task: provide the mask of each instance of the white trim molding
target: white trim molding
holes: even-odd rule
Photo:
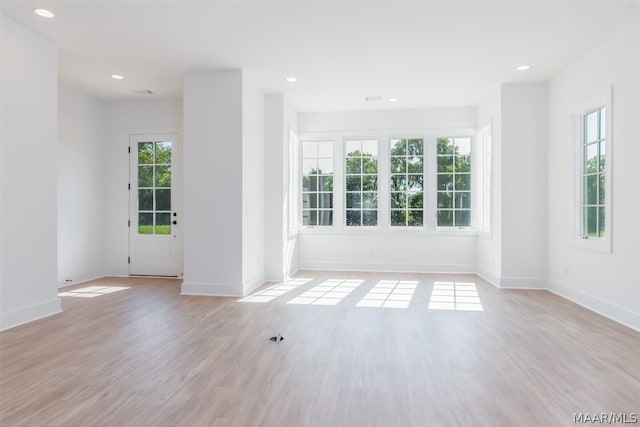
[[[58,280],[58,289],[62,288],[76,285],[105,277],[110,276],[105,270],[95,270],[86,272],[70,274],[64,275],[67,277]]]
[[[243,295],[241,296],[246,296],[267,282],[265,274],[258,276],[244,282],[243,285]]]
[[[30,322],[62,312],[61,299],[57,297],[39,303],[0,314],[0,331],[2,331],[16,327]]]
[[[556,282],[549,282],[547,290],[561,297],[579,305],[587,309],[610,319],[616,322],[640,332],[640,312],[634,312],[578,290]]]
[[[327,271],[375,272],[420,273],[447,274],[476,274],[474,265],[459,264],[439,265],[424,264],[374,263],[370,264],[364,263],[340,262],[330,261],[332,262],[324,262],[320,261],[308,262],[300,261],[300,270]]]

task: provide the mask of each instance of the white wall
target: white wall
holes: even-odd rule
[[[284,197],[286,193],[286,184],[283,177],[286,166],[284,153],[286,149],[285,140],[284,115],[284,95],[280,94],[265,95],[265,142],[266,146],[265,155],[265,205],[266,209],[265,216],[265,252],[266,274],[267,279],[273,281],[284,281],[283,263],[284,255],[283,237],[286,224],[282,217],[286,214],[286,207],[284,203]]]
[[[491,211],[491,229],[490,233],[479,235],[477,241],[477,261],[476,272],[495,285],[499,286],[502,269],[502,196],[501,192],[502,172],[502,139],[501,88],[497,87],[478,105],[478,127],[481,128],[490,124],[492,133],[492,148]]]
[[[408,232],[382,232],[378,233],[354,231],[350,233],[333,233],[311,234],[299,233],[299,266],[303,269],[358,271],[425,272],[461,273],[474,272],[476,263],[475,242],[476,237],[472,235],[425,235]]]
[[[53,42],[0,14],[0,27],[2,44],[0,81],[1,97],[0,125],[1,129],[1,216],[0,323],[1,330],[59,312],[61,305],[57,293],[56,274],[57,268],[57,190],[56,186],[58,125],[57,120],[57,52]]]
[[[127,150],[129,143],[129,134],[142,132],[151,133],[180,130],[182,126],[182,99],[141,99],[139,100],[115,100],[106,102],[106,136],[105,140],[106,152],[104,161],[107,175],[106,191],[104,195],[106,202],[104,214],[105,244],[105,272],[110,275],[128,275],[128,243],[129,231],[127,225],[129,217],[129,192],[127,188],[129,181],[129,156]]]
[[[271,281],[282,281],[289,277],[297,268],[297,239],[297,233],[291,217],[292,213],[291,204],[296,202],[295,187],[288,177],[294,176],[292,160],[293,145],[298,141],[292,140],[292,134],[297,136],[297,115],[283,94],[272,94],[265,96],[265,140],[266,148],[265,152],[266,214],[265,218],[266,230],[265,250],[267,279]]]
[[[242,197],[243,209],[242,232],[242,272],[243,294],[247,294],[266,281],[265,265],[265,212],[265,134],[264,130],[265,122],[265,105],[263,92],[256,84],[251,74],[244,70],[242,84]]]
[[[546,216],[547,206],[546,183],[547,174],[546,153],[547,123],[547,83],[519,83],[517,84],[503,84],[501,88],[501,203],[502,272],[500,280],[500,287],[545,288],[547,273],[547,238],[546,234],[547,226]]]
[[[285,165],[283,177],[285,185],[285,194],[283,202],[283,207],[287,210],[282,222],[287,224],[283,227],[284,234],[284,279],[291,277],[298,270],[299,264],[298,219],[296,213],[298,212],[299,194],[298,187],[301,183],[298,179],[297,158],[299,145],[298,114],[285,96],[283,104],[284,131],[285,129],[284,142],[285,146],[284,159]]]
[[[58,285],[63,286],[105,275],[105,244],[106,234],[105,225],[107,221],[105,210],[108,204],[105,195],[107,181],[106,152],[106,103],[63,84],[59,84],[58,99]]]
[[[243,78],[241,70],[225,70],[188,73],[184,80],[184,138],[183,157],[184,181],[184,271],[183,294],[211,295],[243,295],[243,193]]]
[[[414,129],[457,128],[476,127],[477,113],[477,107],[451,107],[449,108],[438,108],[368,111],[332,112],[307,112],[298,114],[298,128],[300,133],[311,132],[326,132],[360,130],[368,131]]]
[[[473,233],[447,232],[414,232],[402,230],[394,231],[342,230],[339,225],[335,230],[327,231],[301,229],[298,239],[299,245],[299,268],[307,269],[448,272],[474,272],[476,268],[476,237]],[[411,132],[427,129],[438,129],[444,131],[448,129],[475,129],[477,125],[477,109],[473,107],[351,112],[309,113],[299,113],[298,120],[300,135],[319,133],[362,132],[368,136],[373,131],[393,134],[399,131]]]
[[[638,273],[638,262],[640,258],[640,230],[638,226],[640,169],[638,163],[640,148],[638,141],[638,125],[640,118],[640,14],[628,25],[593,49],[549,82],[548,199],[549,278],[551,290],[601,313],[640,330],[640,279]],[[613,113],[612,151],[613,176],[609,175],[613,185],[612,204],[613,221],[612,228],[612,253],[595,252],[572,246],[571,238],[574,222],[572,182],[574,178],[571,165],[574,163],[570,116],[576,104],[609,86],[613,87]]]

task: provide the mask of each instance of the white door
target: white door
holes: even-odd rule
[[[179,187],[179,179],[177,158],[179,153],[178,134],[160,134],[156,135],[130,135],[130,210],[129,233],[129,275],[179,276],[182,274],[182,246]]]

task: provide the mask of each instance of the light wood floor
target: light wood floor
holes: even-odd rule
[[[280,426],[573,426],[573,412],[640,412],[640,334],[547,292],[498,290],[475,276],[453,275],[377,274],[300,272],[290,289],[276,288],[243,302],[233,298],[193,297],[179,296],[179,280],[135,278],[107,278],[65,289],[62,313],[0,334],[0,423],[1,427],[38,426]],[[456,282],[459,301],[458,310],[437,310],[431,297],[435,282]],[[384,299],[384,290],[398,281],[405,283],[392,295],[411,295],[411,281],[418,282],[408,308],[366,307]],[[446,298],[452,285],[445,283],[434,287]],[[400,305],[408,297],[386,298],[387,305]],[[275,344],[268,339],[279,332],[285,339]],[[473,288],[464,283],[474,283],[480,303],[473,302]],[[327,287],[339,286],[327,295]]]

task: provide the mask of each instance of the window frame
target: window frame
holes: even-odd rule
[[[436,176],[436,190],[435,197],[436,209],[435,213],[436,217],[436,229],[441,230],[464,230],[475,229],[475,190],[475,171],[474,164],[475,152],[474,148],[475,142],[475,136],[463,136],[452,134],[450,135],[444,135],[437,137],[435,142],[436,146],[436,168],[435,172]],[[456,193],[467,193],[470,199],[468,208],[457,208],[454,206],[449,209],[438,209],[437,205],[438,201],[438,195],[443,192],[438,187],[438,179],[439,175],[452,175],[455,188],[456,175],[463,175],[468,176],[469,180],[469,190],[458,190],[454,188],[451,192],[452,194],[452,204],[454,204]],[[456,154],[452,154],[442,155],[437,152],[437,145],[439,139],[446,139],[453,140],[454,145],[456,139],[469,139],[469,172],[456,172],[456,166],[458,157],[464,157]],[[453,168],[451,173],[440,173],[438,170],[438,160],[442,157],[453,157]],[[438,211],[450,211],[453,215],[452,217],[453,225],[449,226],[442,226],[437,224],[438,218],[437,219]],[[459,226],[455,225],[456,211],[465,212],[469,212],[469,226]]]
[[[472,141],[471,156],[475,159],[475,149],[476,127],[459,127],[454,128],[402,128],[355,130],[342,130],[306,132],[302,130],[298,136],[298,145],[307,140],[334,140],[334,175],[333,226],[302,226],[302,212],[301,199],[296,205],[297,212],[296,217],[300,219],[298,234],[344,235],[410,235],[433,236],[473,236],[479,234],[472,221],[472,228],[436,228],[436,152],[437,138],[446,135],[455,135],[459,137],[470,137]],[[412,138],[423,139],[424,148],[423,227],[390,227],[390,139],[410,139]],[[365,140],[374,139],[378,140],[378,225],[362,227],[346,226],[345,164],[346,152],[344,141],[355,139]],[[300,165],[295,175],[301,183],[302,169]],[[297,159],[301,162],[302,156],[300,147]],[[475,180],[472,176],[472,194],[475,190],[474,185]],[[298,188],[297,197],[301,197],[302,189]]]
[[[343,203],[342,212],[343,217],[341,225],[347,230],[377,230],[380,226],[380,193],[380,178],[381,174],[380,167],[381,143],[380,137],[342,137],[341,150],[342,155],[341,160],[343,183],[341,188],[342,192],[342,199]],[[375,141],[377,146],[376,165],[376,183],[377,205],[375,209],[365,209],[363,205],[356,209],[349,209],[347,205],[347,191],[346,187],[347,183],[347,141],[358,141],[362,144],[366,141]],[[347,225],[347,210],[359,210],[361,214],[365,211],[376,211],[376,225],[364,225],[362,216],[360,221],[361,225]],[[366,174],[361,170],[358,176],[363,178],[374,174]],[[358,192],[362,195],[360,200],[363,200],[365,191],[361,188]],[[335,154],[334,159],[335,162]]]
[[[299,198],[297,201],[297,207],[298,211],[296,215],[300,229],[330,229],[335,226],[336,222],[335,214],[336,210],[335,202],[336,184],[335,179],[336,173],[335,139],[330,137],[324,138],[297,138],[298,153],[297,153],[299,173],[295,173],[299,186],[296,192]],[[332,146],[332,174],[333,180],[331,192],[326,192],[320,191],[319,187],[313,192],[309,191],[305,192],[303,182],[305,174],[303,166],[305,157],[303,147],[306,142],[314,142],[317,144],[321,142],[330,142]],[[318,205],[314,208],[305,209],[303,205],[304,203],[304,193],[314,193],[318,198],[320,194],[331,193],[332,205],[331,209],[321,209]],[[332,225],[304,225],[304,210],[315,210],[317,214],[321,211],[331,211]],[[325,157],[320,157],[317,151],[315,159],[319,161],[321,159],[329,159]],[[319,174],[318,177],[323,176],[323,174]],[[318,186],[321,184],[318,180]]]
[[[571,116],[573,147],[573,186],[572,190],[574,202],[574,223],[571,244],[579,248],[607,253],[612,252],[612,214],[613,208],[612,204],[613,140],[613,129],[612,125],[613,119],[612,88],[608,87],[588,97],[576,105]],[[584,171],[585,163],[584,148],[585,126],[585,119],[587,115],[602,108],[606,108],[605,121],[605,136],[606,150],[604,171],[605,181],[604,188],[605,238],[591,238],[583,234],[584,228],[583,224],[584,220],[583,204],[585,195],[583,179],[585,175]]]
[[[388,204],[387,214],[388,228],[391,230],[404,230],[408,231],[415,230],[424,230],[427,226],[427,208],[426,204],[427,198],[427,147],[428,143],[425,137],[421,135],[413,135],[405,136],[389,135],[386,141],[386,156],[388,163],[388,172],[386,175],[386,180],[389,187],[385,194]],[[393,176],[399,176],[404,175],[408,177],[411,175],[420,175],[415,173],[409,173],[406,167],[404,174],[393,172],[391,168],[393,157],[402,157],[409,158],[408,154],[401,156],[395,156],[391,155],[391,142],[395,140],[406,140],[408,145],[408,140],[417,139],[422,141],[422,161],[423,165],[421,174],[423,182],[422,187],[422,209],[417,209],[405,208],[404,211],[408,212],[412,210],[422,210],[422,225],[417,226],[409,225],[393,225],[391,222],[392,211],[399,210],[392,207],[392,200],[391,181]],[[407,190],[405,193],[409,193]]]

